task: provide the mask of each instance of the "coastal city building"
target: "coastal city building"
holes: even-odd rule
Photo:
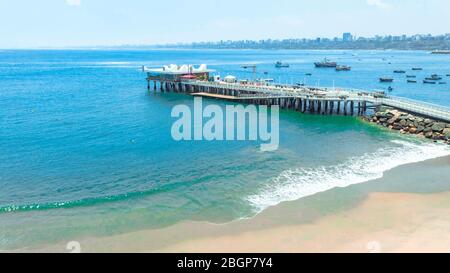
[[[353,37],[351,33],[344,33],[343,36],[343,41],[346,42],[351,42],[353,39]]]

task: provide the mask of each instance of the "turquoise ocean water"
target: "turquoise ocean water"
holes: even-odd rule
[[[175,142],[170,133],[173,120],[170,115],[173,105],[194,103],[189,95],[168,93],[147,93],[144,74],[140,70],[141,65],[158,66],[169,64],[207,64],[223,76],[230,74],[243,78],[252,78],[252,73],[241,68],[242,64],[258,64],[259,77],[271,78],[280,83],[305,82],[309,85],[346,87],[369,90],[384,90],[389,86],[376,81],[379,76],[394,76],[392,94],[450,106],[450,73],[450,56],[432,55],[426,52],[368,51],[265,51],[129,50],[15,51],[1,50],[0,59],[0,250],[19,249],[83,237],[112,235],[136,230],[169,226],[184,220],[194,220],[221,223],[253,215],[270,206],[289,200],[293,200],[338,187],[343,187],[381,177],[385,171],[400,165],[450,154],[448,147],[398,135],[364,123],[353,117],[304,115],[283,110],[280,115],[280,149],[274,152],[261,153],[258,142]],[[447,85],[407,84],[405,75],[394,75],[392,70],[403,69],[421,79],[435,73],[443,75]],[[314,69],[313,63],[326,57],[352,67],[352,72]],[[290,63],[290,69],[276,69],[273,64],[279,60]],[[225,106],[225,102],[207,99],[204,104],[213,103]],[[423,67],[424,71],[412,72],[411,67]]]

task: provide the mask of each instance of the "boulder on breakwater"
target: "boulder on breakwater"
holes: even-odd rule
[[[403,134],[411,134],[416,135],[437,141],[443,141],[450,144],[450,123],[440,122],[435,120],[414,115],[391,108],[382,107],[372,115],[363,117],[364,120],[398,131]]]

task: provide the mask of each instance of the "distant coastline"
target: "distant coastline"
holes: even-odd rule
[[[396,50],[419,51],[423,51],[450,50],[450,40],[447,41],[433,41],[397,42],[351,42],[347,43],[343,42],[321,42],[299,43],[290,44],[285,42],[266,44],[258,42],[252,43],[247,43],[240,41],[209,43],[200,43],[177,45],[158,45],[151,48],[185,49],[235,49],[239,50],[254,49],[279,50]]]
[[[281,49],[304,50],[424,50],[428,51],[443,50],[450,50],[450,34],[437,35],[437,36],[418,34],[411,36],[404,35],[398,36],[394,36],[390,35],[386,36],[377,36],[368,38],[364,37],[356,37],[349,33],[344,33],[342,38],[334,37],[336,38],[294,39],[276,39],[254,40],[233,40],[210,42],[199,42],[171,44],[158,45],[157,47],[174,48],[201,49]]]
[[[165,49],[172,50],[176,49],[183,50],[202,49],[253,50],[257,49],[272,50],[386,50],[419,51],[440,52],[450,50],[450,33],[439,35],[424,34],[393,36],[392,35],[382,36],[378,35],[370,38],[353,36],[351,33],[344,33],[342,38],[323,38],[307,39],[303,38],[285,39],[242,40],[230,40],[176,43],[142,44],[91,45],[86,45],[63,47],[16,48],[22,50],[146,50]],[[15,50],[11,48],[0,48],[0,50]]]

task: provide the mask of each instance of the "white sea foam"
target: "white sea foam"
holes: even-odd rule
[[[302,168],[291,170],[286,170],[273,180],[259,193],[248,197],[248,201],[259,211],[261,211],[268,207],[273,206],[285,201],[292,201],[321,192],[322,192],[338,187],[346,187],[351,185],[365,182],[376,179],[382,178],[384,172],[401,165],[425,161],[434,158],[450,155],[450,147],[444,144],[426,143],[414,143],[405,141],[393,140],[394,147],[380,149],[376,152],[353,158],[341,164],[329,166],[324,166],[312,168]]]

